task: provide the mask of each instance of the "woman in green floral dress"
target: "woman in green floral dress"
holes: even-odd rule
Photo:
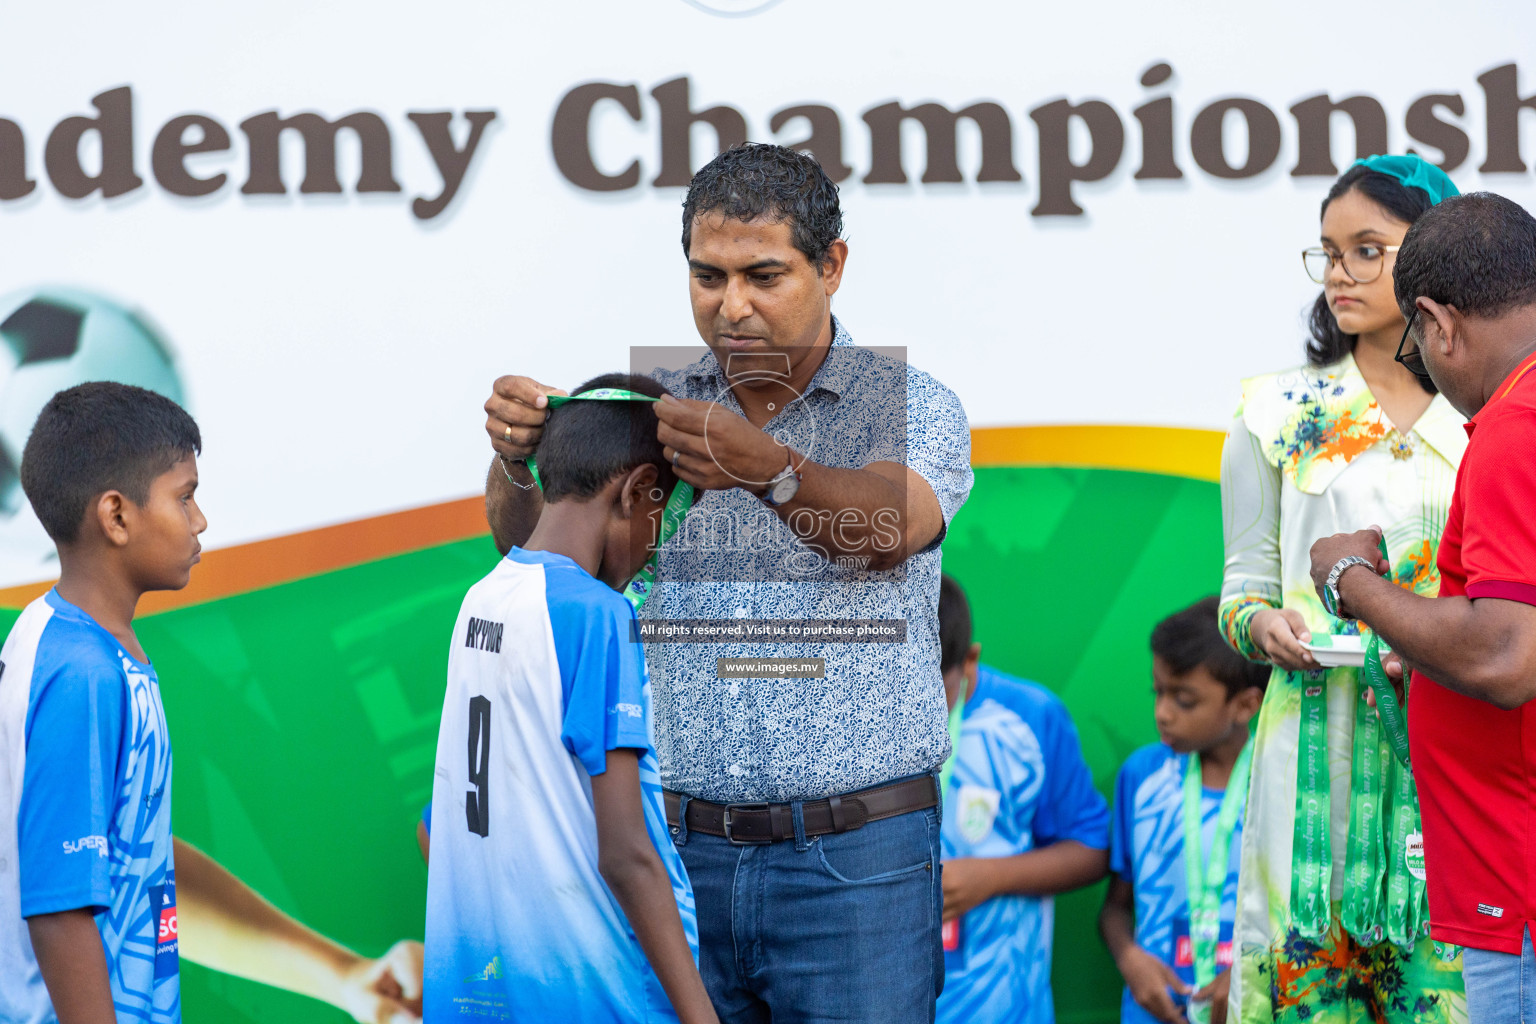
[[[1458,956],[1428,940],[1421,860],[1410,855],[1418,811],[1410,774],[1395,759],[1355,667],[1321,668],[1306,644],[1326,635],[1358,633],[1358,624],[1333,618],[1317,599],[1309,574],[1309,548],[1316,538],[1373,524],[1383,527],[1395,581],[1422,594],[1438,589],[1435,555],[1466,441],[1462,418],[1393,359],[1405,325],[1391,286],[1395,251],[1413,220],[1456,189],[1442,172],[1416,157],[1374,157],[1346,171],[1323,202],[1321,246],[1303,255],[1309,272],[1325,287],[1313,310],[1306,366],[1243,381],[1241,404],[1224,449],[1222,480],[1226,553],[1221,622],[1228,640],[1240,653],[1275,666],[1260,715],[1243,833],[1229,1016],[1247,1024],[1271,1022],[1462,1024],[1467,1019]]]

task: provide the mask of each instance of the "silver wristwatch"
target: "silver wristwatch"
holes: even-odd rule
[[[791,500],[798,491],[802,475],[794,469],[793,452],[788,450],[788,465],[770,480],[762,496],[764,501],[772,506],[780,506]]]
[[[1330,614],[1341,618],[1342,599],[1338,587],[1342,574],[1349,568],[1355,565],[1365,566],[1374,572],[1375,567],[1370,560],[1356,555],[1351,555],[1340,559],[1333,567],[1326,580],[1324,588],[1324,602]]]

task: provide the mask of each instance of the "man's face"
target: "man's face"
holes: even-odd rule
[[[1449,346],[1451,351],[1447,352],[1446,337],[1441,322],[1428,310],[1420,308],[1409,327],[1406,347],[1418,349],[1421,360],[1438,388],[1453,408],[1469,419],[1476,414],[1484,404],[1478,385],[1479,378],[1475,367],[1469,366],[1467,346],[1463,343]]]
[[[147,500],[142,506],[134,505],[129,530],[128,558],[138,583],[147,590],[173,590],[183,588],[189,580],[192,566],[200,560],[200,544],[198,537],[208,525],[195,500],[198,477],[195,456],[187,455],[151,483]]]
[[[838,241],[830,265],[820,272],[793,243],[791,222],[761,219],[745,222],[710,213],[697,217],[692,224],[689,254],[690,296],[697,329],[729,377],[772,375],[782,379],[787,367],[791,375],[830,327],[830,304],[839,284],[846,247]]]

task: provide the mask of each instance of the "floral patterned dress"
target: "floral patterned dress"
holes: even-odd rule
[[[1314,633],[1358,633],[1358,624],[1336,619],[1321,605],[1310,578],[1310,545],[1320,537],[1375,525],[1383,526],[1397,584],[1433,596],[1440,582],[1434,559],[1467,440],[1460,415],[1439,395],[1407,434],[1398,431],[1382,412],[1350,355],[1337,363],[1256,377],[1243,382],[1243,401],[1223,451],[1222,488],[1226,554],[1220,623],[1230,644],[1252,660],[1265,660],[1249,634],[1252,617],[1263,608],[1295,608]],[[1326,734],[1332,864],[1329,927],[1321,939],[1308,938],[1293,924],[1291,902],[1303,674],[1274,668],[1256,728],[1254,760],[1243,830],[1229,1019],[1247,1024],[1276,1022],[1462,1024],[1467,1017],[1458,955],[1445,961],[1428,938],[1405,950],[1386,940],[1365,946],[1341,927],[1340,916],[1350,823],[1351,759],[1357,701],[1362,697],[1358,668],[1337,668],[1326,671]]]

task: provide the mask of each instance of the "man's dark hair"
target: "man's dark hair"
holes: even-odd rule
[[[1175,674],[1183,675],[1201,666],[1226,687],[1229,699],[1250,687],[1265,689],[1270,667],[1247,660],[1225,643],[1218,622],[1220,600],[1215,596],[1209,596],[1159,622],[1152,631],[1150,646],[1153,654],[1164,661]]]
[[[832,244],[841,237],[843,225],[837,188],[814,158],[780,145],[748,142],[721,153],[693,176],[684,200],[682,242],[685,256],[689,255],[693,222],[700,215],[719,212],[729,219],[747,222],[762,217],[777,222],[790,221],[794,246],[821,272]]]
[[[1412,225],[1398,253],[1394,276],[1395,297],[1406,318],[1414,314],[1416,297],[1423,296],[1456,308],[1463,314],[1491,318],[1536,302],[1536,219],[1517,203],[1491,192],[1474,192],[1446,199]]]
[[[973,628],[970,608],[965,592],[958,582],[948,575],[942,575],[941,580],[938,612],[941,654],[940,669],[945,672],[964,663],[973,642]]]
[[[668,495],[677,478],[657,436],[658,421],[651,401],[571,401],[550,412],[535,456],[546,502],[592,497],[616,477],[646,462],[657,466],[659,474],[658,486]],[[575,395],[601,388],[622,389],[658,398],[667,392],[658,382],[640,375],[613,373],[592,378],[571,392]]]
[[[75,542],[90,504],[106,491],[117,490],[135,504],[146,504],[153,481],[183,458],[200,453],[200,431],[191,416],[171,399],[143,388],[112,382],[91,382],[56,393],[41,411],[25,446],[20,469],[22,487],[44,529],[58,545]]]
[[[1435,205],[1429,194],[1422,188],[1406,185],[1393,176],[1357,164],[1340,176],[1332,186],[1321,204],[1320,217],[1324,215],[1330,204],[1354,190],[1378,206],[1388,215],[1411,226]],[[1319,367],[1337,362],[1354,350],[1358,336],[1344,333],[1328,305],[1325,293],[1320,293],[1310,310],[1308,324],[1311,337],[1307,344],[1308,365]],[[1420,381],[1426,390],[1434,391],[1433,385]]]

